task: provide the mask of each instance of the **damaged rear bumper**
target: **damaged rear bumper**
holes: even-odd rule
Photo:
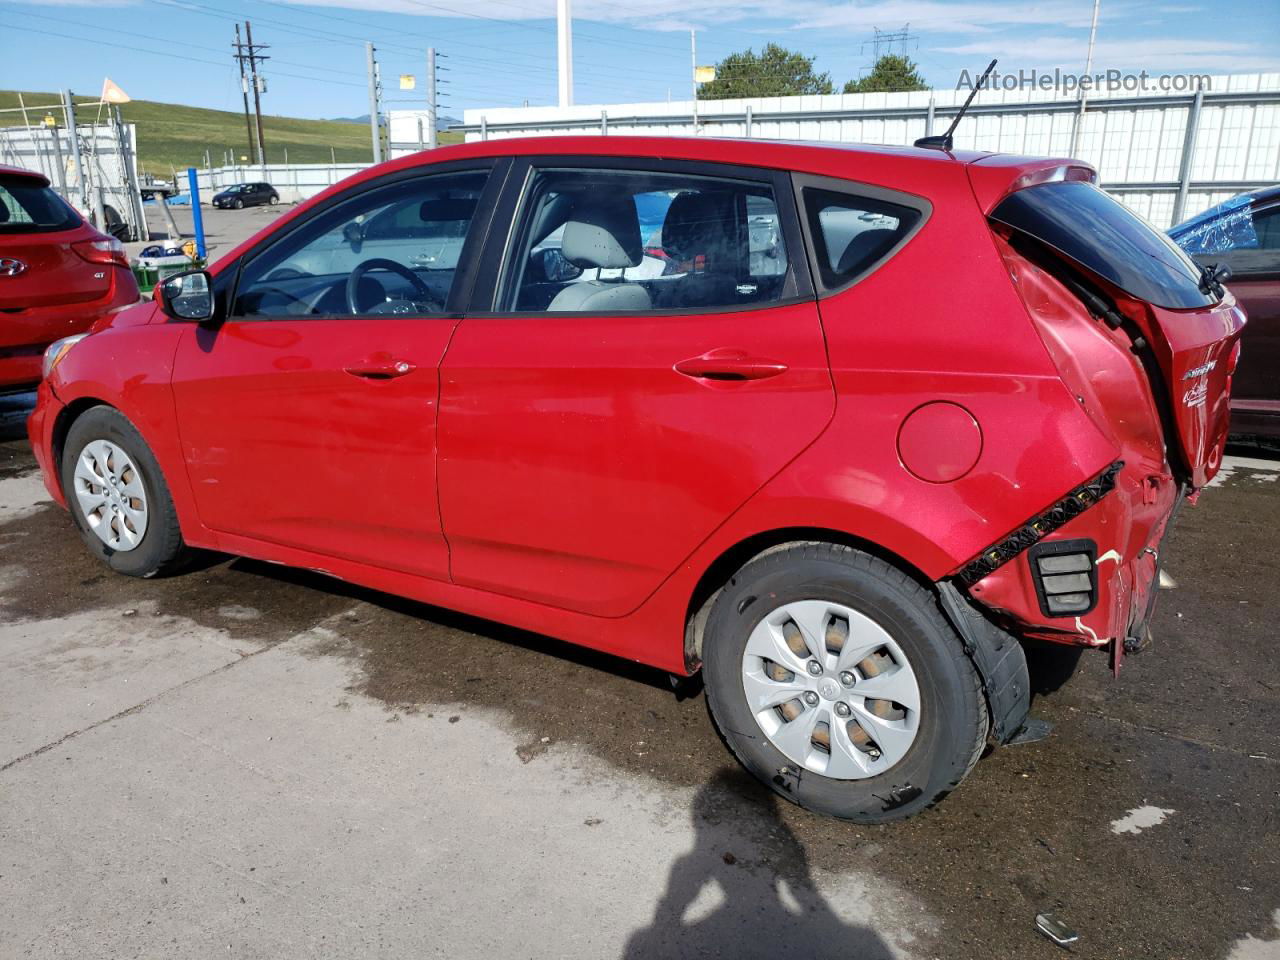
[[[1170,474],[1147,475],[1118,461],[965,566],[956,579],[973,599],[1020,636],[1095,647],[1111,645],[1117,666],[1127,641],[1131,647],[1144,638],[1158,587],[1160,547],[1182,493]]]

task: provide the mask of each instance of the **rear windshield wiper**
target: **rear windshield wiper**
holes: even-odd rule
[[[1200,265],[1199,289],[1205,294],[1220,299],[1225,295],[1224,283],[1229,279],[1232,274],[1231,268],[1223,264]]]

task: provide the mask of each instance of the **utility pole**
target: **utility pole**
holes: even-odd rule
[[[437,127],[438,110],[437,91],[437,77],[436,50],[433,46],[427,50],[427,93],[429,128],[428,139],[429,149],[434,149],[438,146]]]
[[[81,153],[81,148],[74,109],[73,94],[69,89],[65,89],[62,94],[65,123],[68,130],[74,170],[78,187],[80,192],[83,209],[88,210],[92,204],[91,196],[85,174]],[[98,223],[102,222],[100,210]]]
[[[265,78],[260,77],[258,71],[258,62],[269,58],[257,53],[256,50],[267,49],[267,45],[259,45],[256,49],[252,39],[250,22],[246,19],[245,24],[247,44],[254,98],[259,166],[262,167],[265,177],[265,151],[262,120],[260,105],[260,93],[265,91]]]
[[[368,77],[369,111],[373,156],[373,160],[375,164],[382,162],[382,150],[380,132],[380,88],[377,65],[375,57],[375,48],[372,42],[366,42]]]
[[[557,0],[557,41],[558,63],[559,102],[561,108],[572,106],[574,101],[571,0]]]
[[[696,30],[690,29],[691,49],[691,77],[692,99],[692,123],[694,136],[698,136],[698,88],[697,79]]]
[[[246,127],[248,150],[252,154],[255,148],[255,140],[252,120],[250,115],[248,91],[248,79],[245,67],[245,60],[247,56],[244,52],[240,34],[240,26],[238,21],[235,25],[235,40],[233,44],[236,51],[234,55],[239,67],[243,101],[243,105]]]
[[[1076,157],[1086,109],[1087,96],[1082,85],[1081,90],[1079,111],[1076,117],[1072,132],[1071,157]],[[1090,76],[1092,69],[1094,48],[1099,14],[1100,0],[1094,0],[1085,71],[1085,75]]]

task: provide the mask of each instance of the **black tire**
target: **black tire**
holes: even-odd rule
[[[138,431],[122,413],[108,406],[96,406],[79,416],[71,426],[64,442],[60,472],[62,486],[71,515],[88,549],[118,573],[137,577],[149,577],[174,569],[187,554],[173,503],[158,463]],[[147,497],[147,524],[140,543],[131,550],[114,550],[92,531],[74,491],[76,461],[87,443],[100,439],[109,441],[125,451],[139,472]]]
[[[983,750],[989,729],[989,717],[978,674],[930,590],[890,564],[850,547],[825,543],[803,543],[779,548],[748,563],[720,592],[708,618],[703,641],[703,670],[709,710],[725,742],[744,766],[779,795],[812,811],[862,823],[880,823],[903,819],[939,802],[967,776]],[[831,779],[794,764],[770,742],[750,710],[743,688],[742,664],[748,638],[761,619],[785,603],[815,598],[843,604],[874,620],[892,637],[908,658],[920,688],[921,706],[917,737],[901,760],[882,775],[856,780]]]
[[[233,207],[236,209],[243,209],[245,205],[243,199],[237,198],[233,203]]]
[[[269,198],[269,205],[277,205],[279,202],[279,196],[273,193]]]

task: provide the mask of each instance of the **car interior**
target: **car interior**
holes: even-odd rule
[[[242,316],[426,315],[443,313],[463,243],[484,183],[484,175],[469,175],[442,183],[408,183],[381,190],[325,213],[245,265],[232,314]]]
[[[771,189],[761,184],[662,174],[550,171],[539,174],[529,197],[522,237],[512,262],[521,266],[504,301],[509,311],[612,312],[730,307],[777,300],[786,277],[786,258]],[[773,229],[759,229],[759,223],[772,217]]]

